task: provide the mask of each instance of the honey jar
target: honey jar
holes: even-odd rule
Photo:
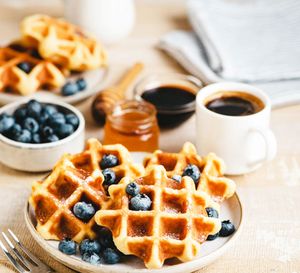
[[[152,152],[158,148],[159,142],[159,128],[157,123],[155,107],[151,104],[144,101],[126,100],[118,103],[115,106],[108,114],[106,120],[104,131],[104,144],[115,144],[119,143],[124,145],[129,151],[133,151]]]

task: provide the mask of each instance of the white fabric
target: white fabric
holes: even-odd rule
[[[257,85],[265,90],[270,95],[274,106],[281,106],[300,102],[300,0],[262,0],[258,1],[252,0],[235,1],[223,0],[188,0],[188,14],[195,32],[177,31],[172,32],[163,37],[159,46],[170,54],[190,72],[208,83],[227,80],[248,82]]]

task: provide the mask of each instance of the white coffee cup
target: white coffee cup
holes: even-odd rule
[[[261,90],[253,86],[241,83],[227,82],[222,82],[209,85],[200,90],[196,99],[196,131],[197,139],[196,141],[198,152],[204,155],[210,152],[214,152],[225,161],[226,167],[226,173],[232,175],[238,175],[250,172],[261,166],[263,162],[271,160],[275,157],[277,149],[277,145],[275,137],[269,127],[271,110],[271,102],[267,95]],[[242,116],[230,116],[216,113],[208,109],[205,105],[209,97],[218,92],[235,92],[239,92],[248,93],[256,97],[262,101],[264,105],[262,110],[253,114]]]
[[[135,20],[135,6],[133,0],[64,0],[64,14],[66,19],[71,22],[82,27],[83,28],[96,36],[99,40],[105,44],[112,44],[117,42],[127,36],[133,28]]]

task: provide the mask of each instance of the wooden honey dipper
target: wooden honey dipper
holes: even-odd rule
[[[125,93],[129,86],[137,76],[142,70],[144,66],[142,63],[136,63],[123,77],[120,82],[116,85],[112,87],[106,89],[102,91],[97,95],[92,104],[92,113],[93,117],[98,124],[103,125],[105,122],[106,114],[110,111],[117,101],[119,101],[125,98]]]

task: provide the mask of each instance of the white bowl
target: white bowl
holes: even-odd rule
[[[77,153],[82,151],[84,147],[84,143],[85,139],[84,135],[85,121],[83,115],[74,107],[68,104],[60,102],[54,102],[50,100],[38,100],[43,103],[46,103],[65,108],[66,109],[77,116],[79,120],[79,125],[76,131],[71,135],[61,140],[55,142],[38,144],[27,143],[23,143],[12,140],[0,134],[0,162],[7,166],[17,170],[32,172],[39,172],[51,170],[55,164],[64,153]],[[19,107],[27,102],[29,100],[23,100],[6,105],[0,109],[0,114],[4,112],[11,114]]]

